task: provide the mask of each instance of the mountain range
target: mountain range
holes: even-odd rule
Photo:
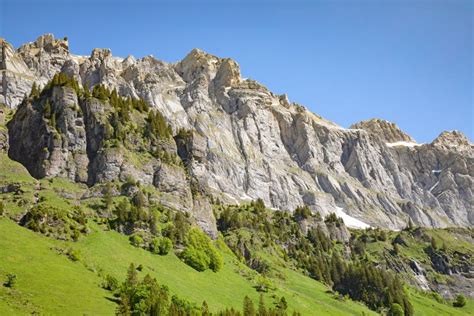
[[[419,144],[394,124],[380,119],[373,119],[356,123],[349,128],[343,128],[309,111],[303,106],[289,101],[287,95],[276,95],[254,80],[241,78],[238,64],[231,59],[217,57],[194,48],[182,61],[170,64],[149,56],[139,59],[114,57],[109,49],[94,49],[89,57],[70,53],[67,39],[55,39],[52,34],[39,36],[35,42],[24,44],[16,50],[3,39],[2,46],[0,102],[25,114],[16,116],[9,126],[10,157],[22,163],[37,178],[59,176],[90,185],[116,178],[124,179],[129,175],[146,184],[153,184],[165,192],[163,203],[190,212],[196,202],[192,199],[191,182],[195,183],[205,195],[229,204],[259,199],[272,208],[291,211],[301,205],[307,205],[313,211],[326,215],[333,212],[346,217],[348,224],[398,229],[405,227],[410,218],[415,224],[428,227],[472,226],[474,222],[473,205],[474,145],[459,131],[445,131],[429,144]],[[128,161],[120,150],[101,148],[100,122],[90,118],[103,110],[91,104],[81,104],[70,90],[54,94],[56,107],[64,108],[75,104],[91,114],[81,117],[65,114],[60,119],[67,139],[53,145],[47,130],[40,128],[45,123],[37,119],[35,110],[22,103],[23,98],[30,93],[33,83],[43,87],[59,71],[75,78],[81,86],[89,88],[101,84],[123,96],[142,99],[161,112],[175,134],[180,130],[190,131],[188,137],[170,143],[170,152],[176,152],[186,164],[188,178],[182,171],[163,165],[158,159],[144,160],[141,168]]]
[[[382,119],[365,120],[344,128],[275,93],[253,79],[242,78],[238,62],[194,49],[182,60],[171,64],[149,56],[138,59],[114,57],[109,49],[93,49],[89,57],[70,53],[68,40],[46,34],[16,49],[4,39],[0,41],[0,279],[6,280],[0,288],[0,314],[109,314],[128,315],[210,315],[208,311],[229,316],[240,315],[240,309],[232,309],[242,303],[244,316],[289,315],[314,315],[316,309],[325,315],[364,315],[376,312],[386,315],[470,315],[474,309],[474,197],[474,144],[459,131],[444,131],[430,143],[418,143],[395,124]],[[258,310],[252,305],[259,299]]]

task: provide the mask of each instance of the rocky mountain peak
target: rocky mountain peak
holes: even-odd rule
[[[431,144],[435,146],[447,149],[470,150],[474,150],[474,144],[470,142],[470,141],[462,132],[455,130],[451,131],[445,131],[440,134]]]
[[[185,82],[191,82],[203,76],[209,81],[213,80],[218,74],[217,83],[225,86],[229,86],[240,81],[240,68],[236,62],[228,58],[222,59],[196,48],[191,51],[183,60],[176,65],[176,71],[181,75]]]
[[[43,51],[48,53],[57,54],[69,54],[69,44],[67,38],[61,39],[55,39],[54,34],[45,34],[40,36],[33,42],[28,43],[21,46],[18,50],[19,53],[26,55],[35,55]]]
[[[412,137],[405,133],[394,123],[381,119],[374,118],[369,120],[363,121],[354,124],[349,128],[354,129],[362,129],[373,135],[377,137],[386,143],[407,142],[414,143],[416,142]]]
[[[107,58],[112,56],[112,53],[110,49],[104,48],[96,48],[92,50],[90,58],[92,59],[96,59],[103,60],[107,59]]]
[[[221,66],[220,66],[217,74],[216,75],[215,81],[217,85],[225,87],[230,87],[238,84],[241,80],[240,72],[240,68],[238,64],[232,59],[227,58],[222,60]]]

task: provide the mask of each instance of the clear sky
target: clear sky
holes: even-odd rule
[[[361,120],[376,117],[393,121],[420,142],[429,142],[444,130],[460,130],[474,140],[473,24],[474,6],[472,0],[410,0],[257,1],[209,1],[205,0],[187,1],[76,1],[44,1],[0,0],[0,35],[17,47],[22,43],[32,41],[42,33],[53,33],[57,37],[69,36],[70,48],[73,53],[89,55],[93,47],[108,47],[117,56],[133,55],[139,57],[150,55],[171,62],[181,59],[193,48],[197,47],[216,55],[235,59],[241,66],[242,75],[259,81],[276,93],[287,93],[290,100],[304,105],[313,111],[345,127]]]

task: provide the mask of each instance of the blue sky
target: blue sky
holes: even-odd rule
[[[93,47],[106,47],[111,49],[114,55],[143,57],[150,54],[160,59],[171,62],[181,59],[193,48],[197,47],[221,57],[231,57],[240,64],[243,76],[258,80],[276,93],[288,93],[290,100],[304,105],[313,111],[345,127],[361,120],[376,117],[393,121],[420,142],[429,142],[444,130],[458,129],[474,139],[473,23],[474,6],[471,0],[413,0],[253,1],[97,1],[42,1],[0,0],[0,34],[16,47],[44,33],[53,33],[57,37],[68,36],[72,53],[89,55]]]

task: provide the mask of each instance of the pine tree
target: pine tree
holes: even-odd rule
[[[140,210],[145,207],[146,203],[146,198],[142,191],[141,190],[137,192],[133,199],[133,202],[136,207]]]
[[[209,316],[211,315],[209,309],[208,305],[206,301],[203,301],[201,308],[201,316]]]
[[[33,82],[32,88],[30,94],[30,98],[36,99],[35,98],[39,97],[40,92],[36,84],[36,82]]]
[[[131,263],[128,269],[127,274],[126,285],[128,288],[132,288],[136,286],[138,283],[138,274],[136,270],[135,265],[132,263]]]
[[[123,199],[115,208],[114,213],[117,217],[117,219],[119,222],[120,223],[124,223],[128,221],[130,216],[130,204],[128,200],[129,199]]]
[[[83,89],[83,95],[85,99],[89,99],[91,97],[91,93],[88,87],[86,87],[88,86],[84,84]]]
[[[105,206],[106,209],[109,209],[111,206],[113,202],[112,197],[112,184],[109,182],[108,182],[105,187],[105,191],[103,197],[103,202]]]
[[[113,139],[114,135],[114,129],[110,123],[108,122],[106,122],[104,126],[104,138],[105,140],[109,140]]]
[[[284,311],[286,311],[288,307],[287,301],[286,301],[285,297],[281,297],[281,298],[277,306],[279,310]]]
[[[43,116],[48,119],[50,119],[52,114],[52,108],[50,103],[49,100],[46,100],[43,107]]]
[[[258,312],[258,316],[266,316],[267,314],[266,306],[265,305],[263,294],[260,294],[259,303]]]
[[[122,295],[120,299],[120,303],[118,307],[117,306],[116,314],[122,316],[128,316],[132,315],[131,310],[130,301],[127,295],[123,294]]]
[[[243,304],[243,315],[246,316],[255,316],[255,308],[253,303],[251,299],[247,296],[245,296]]]

